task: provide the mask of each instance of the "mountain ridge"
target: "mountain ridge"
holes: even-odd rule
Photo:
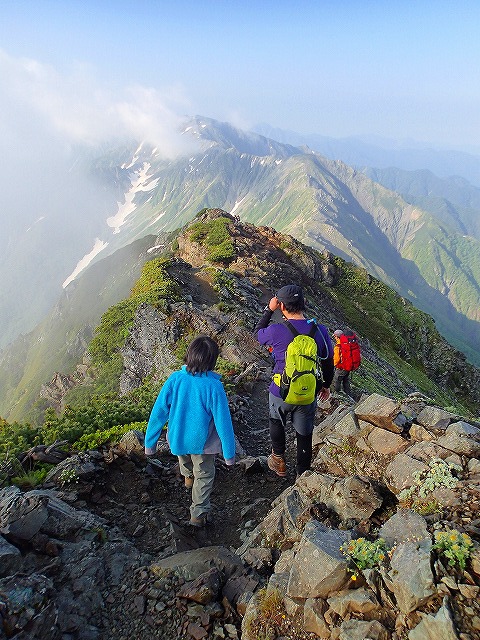
[[[229,124],[198,116],[185,125],[184,134],[197,141],[197,151],[190,156],[168,161],[158,157],[149,145],[122,145],[91,160],[91,170],[113,190],[122,189],[124,202],[96,225],[91,242],[97,237],[106,243],[106,248],[93,259],[92,264],[137,239],[163,231],[172,232],[186,223],[202,208],[219,207],[255,224],[271,226],[291,234],[320,250],[327,249],[365,268],[415,302],[436,319],[439,329],[473,362],[480,363],[480,326],[475,315],[478,311],[480,268],[476,258],[479,240],[461,237],[462,226],[452,230],[437,220],[434,213],[369,179],[362,172],[339,161],[328,160],[311,151],[273,141],[257,134],[241,131]],[[60,248],[64,255],[53,260],[70,260],[70,267],[55,279],[64,281],[81,256],[77,256],[74,263],[61,247],[51,247],[52,257]],[[21,282],[16,282],[17,304],[25,296]],[[115,228],[106,225],[121,212]],[[41,285],[47,293],[49,284],[44,278]]]
[[[96,372],[102,388],[115,389],[120,385],[120,372],[126,370],[137,385],[154,370],[157,377],[169,373],[160,363],[172,363],[171,353],[176,352],[185,335],[192,331],[222,332],[227,325],[233,335],[242,334],[237,341],[246,344],[249,340],[244,328],[253,328],[256,313],[280,285],[292,280],[304,286],[310,306],[309,311],[332,330],[340,326],[351,326],[363,340],[364,364],[357,382],[367,390],[405,394],[417,389],[431,394],[445,405],[460,403],[480,408],[480,371],[471,365],[437,333],[433,320],[365,271],[327,252],[321,253],[270,227],[256,227],[218,209],[206,209],[175,235],[148,238],[149,247],[157,247],[152,254],[139,240],[130,250],[133,267],[122,269],[131,275],[122,287],[130,286],[130,298],[121,300],[120,288],[116,292],[117,302],[105,313],[95,332],[95,350],[90,342],[90,358],[86,360],[83,355],[85,344],[77,340],[76,360],[85,371]],[[48,380],[43,369],[43,380],[31,381],[28,391],[21,385],[12,385],[2,402],[0,410],[7,419],[19,419],[29,411],[37,411],[37,418],[49,403],[34,406],[40,385]],[[53,353],[52,340],[65,341],[58,325],[52,323],[50,337],[44,332],[42,338],[44,353]],[[134,334],[141,336],[139,344],[147,346],[147,352],[138,353],[135,341],[129,349],[129,364],[125,365],[124,341]],[[38,370],[39,353],[35,349],[30,356],[23,342],[24,352],[19,360],[32,371]],[[85,291],[92,293],[88,285],[80,286],[88,271],[79,281],[80,300],[70,302],[72,310],[84,299]],[[12,359],[1,358],[0,365],[3,377],[6,367],[13,373]],[[228,351],[234,362],[244,362],[238,350]],[[118,255],[106,271],[113,274],[121,259]],[[87,381],[92,393],[97,393],[93,377],[91,372]],[[64,324],[70,328],[72,322],[63,308]],[[16,404],[16,408],[7,413],[6,402]],[[168,317],[166,334],[159,329]],[[152,344],[160,351],[158,356],[152,355]],[[123,392],[134,390],[123,383]],[[152,318],[142,327],[142,318]],[[25,370],[17,379],[26,379]],[[140,281],[133,280],[142,270]],[[75,288],[69,295],[75,297]]]

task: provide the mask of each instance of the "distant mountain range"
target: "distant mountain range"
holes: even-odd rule
[[[96,184],[86,196],[85,214],[82,210],[81,193],[72,191],[72,213],[66,223],[58,216],[44,219],[28,231],[12,228],[0,264],[2,287],[0,314],[3,347],[20,332],[25,334],[38,324],[62,293],[61,283],[69,282],[64,295],[68,297],[79,284],[82,265],[91,265],[147,236],[175,230],[190,221],[202,208],[220,208],[246,221],[270,227],[289,234],[320,251],[327,250],[365,269],[435,318],[439,330],[474,363],[480,364],[480,190],[463,178],[440,178],[428,170],[387,169],[353,166],[326,158],[312,148],[305,149],[199,116],[187,123],[184,132],[196,146],[189,156],[165,161],[147,144],[126,144],[88,154],[79,151],[74,170],[90,177]],[[1,360],[4,364],[28,339],[28,335],[3,353]],[[473,172],[475,156],[468,157]],[[95,307],[98,317],[102,304]]]
[[[252,129],[257,133],[284,143],[300,147],[307,146],[311,149],[332,160],[341,160],[347,164],[356,167],[396,168],[411,171],[427,169],[442,179],[454,176],[460,176],[480,188],[480,155],[452,150],[429,148],[424,144],[407,141],[399,142],[372,136],[355,136],[338,139],[316,134],[302,134],[273,127],[267,124],[259,124]]]

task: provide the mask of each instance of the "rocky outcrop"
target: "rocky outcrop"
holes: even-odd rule
[[[364,398],[355,406],[340,407],[315,427],[315,441],[318,453],[311,471],[307,471],[282,493],[271,512],[250,534],[237,552],[247,563],[259,546],[275,549],[277,560],[267,590],[277,590],[284,611],[304,630],[323,638],[399,638],[408,636],[409,640],[450,639],[479,637],[480,604],[468,605],[461,592],[479,594],[480,578],[477,557],[480,547],[480,479],[477,455],[480,438],[480,427],[419,401],[398,403],[389,398],[374,394]],[[470,546],[465,571],[435,548],[435,532],[458,530]],[[261,617],[258,597],[249,602],[242,626],[242,640],[253,640]],[[418,460],[421,443],[433,447],[441,458]],[[369,545],[377,540],[385,551],[369,563]],[[350,476],[353,460],[357,471],[368,475]],[[408,420],[401,407],[408,408]],[[357,555],[352,552],[355,548],[363,550]]]
[[[358,405],[342,405],[315,426],[316,456],[313,467],[280,493],[257,526],[245,526],[238,551],[190,535],[172,518],[168,527],[152,529],[152,539],[165,541],[161,552],[147,554],[138,548],[145,531],[165,507],[161,502],[150,508],[152,486],[161,488],[171,482],[166,460],[142,461],[142,433],[132,431],[110,450],[72,455],[52,469],[45,488],[24,492],[13,486],[0,491],[0,614],[8,637],[35,640],[71,640],[145,636],[171,639],[259,638],[269,625],[279,637],[301,637],[308,633],[331,640],[362,638],[428,640],[478,637],[480,614],[480,460],[473,456],[480,436],[478,424],[437,412],[417,396],[398,403],[376,395],[361,399]],[[137,469],[144,487],[137,504],[127,502],[113,513],[129,512],[124,519],[131,534],[126,535],[112,516],[112,508],[103,507],[107,466],[117,464],[122,484],[113,485],[108,492],[120,497],[128,486],[128,474]],[[473,542],[464,568],[449,565],[449,559],[434,547],[435,532],[457,530]],[[264,458],[246,455],[241,466],[250,484],[261,486],[258,481],[267,472]],[[370,543],[383,539],[382,553],[371,564],[349,554],[350,545]],[[425,481],[432,469],[427,447],[433,447],[452,474]],[[385,421],[385,406],[390,406],[388,416],[408,415],[401,434],[393,433]],[[257,498],[242,510],[244,521],[254,519],[257,511],[265,508],[265,499]],[[99,506],[97,516],[86,508],[86,504]],[[424,475],[414,475],[406,458]],[[412,491],[407,500],[401,497],[404,490]],[[236,485],[227,492],[234,500]],[[427,491],[419,492],[422,477]],[[144,509],[143,521],[135,520]]]

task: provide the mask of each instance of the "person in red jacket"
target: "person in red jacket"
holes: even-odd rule
[[[333,382],[335,392],[341,392],[343,387],[344,392],[351,397],[352,393],[350,377],[350,372],[358,367],[361,359],[360,354],[360,350],[356,336],[352,331],[344,331],[337,329],[333,334],[335,340],[333,360],[335,370]]]

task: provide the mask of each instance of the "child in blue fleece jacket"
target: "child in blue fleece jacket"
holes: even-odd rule
[[[192,503],[190,509],[190,525],[201,527],[207,523],[207,517],[211,507],[210,498],[215,476],[215,458],[217,453],[223,453],[226,465],[233,465],[235,461],[235,442],[232,422],[225,391],[219,375],[213,371],[219,354],[218,344],[207,336],[199,336],[189,345],[185,359],[186,364],[178,371],[172,373],[163,386],[155,402],[148,422],[145,440],[145,452],[147,456],[153,456],[164,425],[168,421],[167,439],[172,453],[178,457],[181,473],[185,478],[185,486],[192,489]]]

